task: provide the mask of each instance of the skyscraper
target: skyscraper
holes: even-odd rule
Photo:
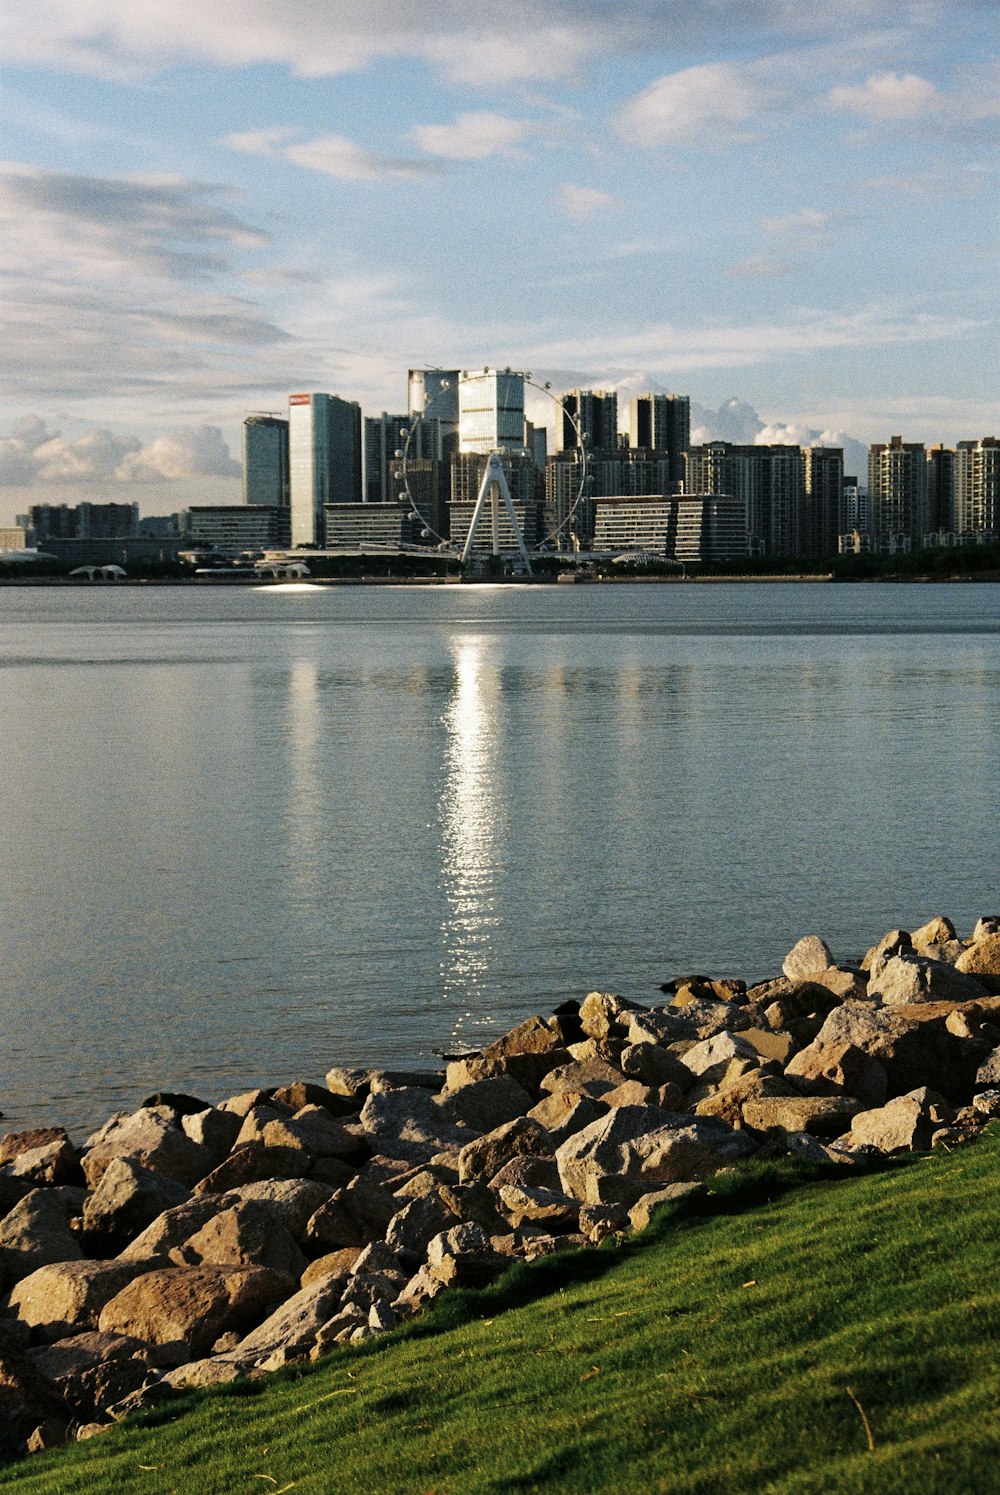
[[[629,440],[630,446],[665,451],[670,455],[671,482],[680,482],[684,477],[684,459],[690,445],[690,400],[688,396],[647,393],[633,398],[630,402],[629,419]]]
[[[984,437],[978,440],[960,441],[957,446],[955,466],[955,529],[965,532],[1000,531],[1000,440],[994,437]]]
[[[243,498],[246,505],[276,507],[287,507],[289,499],[289,420],[267,413],[254,413],[247,416],[243,423]]]
[[[561,412],[557,427],[559,451],[572,450],[578,446],[577,425],[589,449],[615,450],[618,445],[618,398],[616,392],[577,389],[562,395]]]
[[[474,372],[461,371],[458,386],[459,408],[459,449],[461,453],[520,452],[525,448],[524,378],[521,373],[488,369]]]
[[[405,415],[391,415],[383,411],[379,417],[364,417],[364,501],[370,503],[385,503],[397,499],[401,484],[393,479],[393,472],[400,468],[400,461],[395,459],[395,452],[404,450],[410,417]]]
[[[893,436],[887,444],[873,444],[869,449],[869,495],[872,531],[883,535],[900,534],[907,536],[913,544],[920,545],[927,529],[928,507],[928,465],[923,443],[903,443],[901,436]]]
[[[836,554],[844,483],[843,462],[843,449],[831,447],[811,447],[803,449],[804,471],[804,502],[800,541],[800,554],[811,557],[832,556]]]
[[[361,501],[362,467],[361,411],[359,405],[325,393],[300,393],[289,396],[289,450],[292,545],[322,545],[324,540],[323,505],[327,503],[357,503]]]
[[[717,441],[689,450],[686,461],[685,493],[728,494],[743,501],[751,554],[790,556],[802,553],[805,500],[805,461],[802,449],[791,445],[738,445]]]
[[[424,416],[438,421],[442,441],[458,433],[460,370],[430,369],[410,369],[408,373],[408,409],[410,417]],[[442,452],[428,453],[429,457],[441,458]]]

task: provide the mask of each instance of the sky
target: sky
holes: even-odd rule
[[[0,345],[0,524],[35,502],[138,501],[144,514],[239,498],[240,424],[249,410],[285,411],[290,391],[325,390],[359,401],[365,414],[406,409],[406,368],[513,366],[560,387],[618,388],[623,415],[630,395],[650,388],[690,395],[695,438],[846,442],[849,460],[891,434],[929,443],[1000,434],[997,243],[1000,194],[1000,17],[996,0],[283,0],[4,0],[0,22],[2,338]]]

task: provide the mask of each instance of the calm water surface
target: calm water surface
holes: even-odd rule
[[[0,588],[0,883],[4,949],[0,972],[0,1101],[6,1128],[60,1119],[80,1131],[156,1088],[185,1088],[213,1100],[254,1084],[321,1076],[332,1063],[432,1064],[435,1052],[482,1044],[527,1014],[599,986],[650,1002],[660,981],[681,971],[768,976],[800,934],[817,931],[843,956],[856,955],[888,928],[946,911],[963,928],[1000,907],[998,747],[1000,723],[1000,588],[989,586],[676,585],[672,586],[277,590]]]

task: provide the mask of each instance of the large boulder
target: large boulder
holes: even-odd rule
[[[95,1190],[112,1159],[126,1156],[149,1170],[163,1175],[190,1188],[212,1167],[213,1157],[209,1150],[186,1135],[169,1106],[143,1107],[131,1114],[119,1113],[88,1140],[82,1164],[88,1186]]]
[[[878,999],[887,1006],[899,1006],[942,1001],[965,1002],[987,995],[987,989],[981,981],[949,963],[918,955],[912,951],[904,950],[882,963],[870,976],[867,991],[869,997]]]
[[[941,1095],[925,1087],[920,1087],[907,1094],[896,1097],[884,1107],[863,1112],[854,1117],[848,1140],[850,1146],[872,1148],[885,1153],[924,1150],[930,1147],[934,1133],[949,1123],[953,1114]]]
[[[1000,994],[1000,932],[991,932],[984,934],[973,942],[956,960],[955,965],[957,971],[970,975],[994,995]]]
[[[813,1096],[771,1097],[747,1100],[742,1107],[745,1125],[759,1131],[776,1130],[793,1133],[805,1133],[821,1137],[838,1137],[850,1128],[852,1118],[861,1108],[861,1102],[850,1096],[838,1095]]]
[[[929,1083],[953,1104],[966,1104],[974,1090],[976,1071],[985,1056],[986,1045],[975,1040],[958,1036],[948,1030],[947,1019],[955,1009],[954,1003],[932,1003],[895,1007],[877,1007],[867,1003],[846,1003],[831,1012],[815,1040],[817,1048],[851,1044],[879,1061],[886,1073],[889,1099]],[[983,1005],[977,1002],[961,1009],[978,1013]]]
[[[217,1357],[221,1362],[248,1367],[258,1364],[279,1350],[304,1355],[314,1346],[319,1329],[336,1313],[348,1276],[342,1271],[335,1274],[328,1274],[303,1287],[284,1302],[267,1318],[230,1350]]]
[[[513,1079],[535,1099],[541,1079],[547,1072],[568,1058],[564,1045],[566,1040],[558,1023],[533,1015],[478,1054],[468,1055],[449,1063],[446,1073],[447,1091],[454,1091],[474,1082],[505,1075]]]
[[[552,1069],[542,1080],[541,1088],[544,1093],[551,1094],[566,1092],[579,1096],[587,1096],[593,1100],[599,1100],[608,1092],[618,1088],[626,1078],[620,1067],[598,1058],[575,1060]]]
[[[527,1117],[520,1117],[469,1143],[461,1151],[458,1157],[459,1179],[460,1183],[469,1183],[481,1179],[488,1181],[511,1159],[520,1155],[546,1156],[552,1152],[552,1142],[545,1128]]]
[[[809,979],[814,973],[823,971],[836,965],[832,951],[822,939],[815,935],[808,935],[799,940],[785,958],[782,968],[785,976],[790,980],[795,981]]]
[[[553,1152],[564,1140],[592,1122],[605,1112],[606,1108],[602,1103],[580,1094],[567,1090],[545,1095],[527,1114],[529,1118],[545,1128],[550,1138],[549,1146]]]
[[[37,1369],[23,1349],[17,1345],[4,1327],[0,1324],[0,1465],[22,1456],[28,1451],[28,1442],[35,1430],[47,1422],[65,1427],[68,1420],[63,1402],[52,1382]]]
[[[169,1263],[173,1249],[181,1246],[212,1217],[231,1202],[231,1196],[220,1194],[191,1197],[185,1202],[166,1209],[149,1224],[132,1242],[119,1252],[118,1259],[122,1261],[152,1261],[164,1265]]]
[[[219,1336],[230,1331],[247,1332],[293,1291],[294,1284],[285,1275],[257,1266],[180,1266],[153,1270],[134,1280],[105,1305],[98,1320],[101,1332],[130,1335],[159,1345],[183,1343],[189,1359],[206,1355]]]
[[[794,1087],[781,1078],[756,1069],[750,1071],[697,1102],[693,1109],[696,1115],[716,1118],[735,1130],[744,1127],[744,1104],[750,1101],[794,1096],[798,1094]]]
[[[88,1236],[98,1238],[108,1250],[113,1251],[121,1248],[167,1209],[186,1202],[191,1196],[187,1188],[164,1175],[145,1168],[130,1158],[120,1157],[113,1159],[103,1174],[97,1187],[86,1201],[83,1215],[84,1229]]]
[[[525,1114],[533,1106],[533,1097],[509,1074],[498,1074],[493,1077],[467,1083],[454,1092],[445,1091],[437,1101],[443,1115],[450,1124],[462,1123],[480,1133],[492,1131],[498,1126]]]
[[[459,1148],[469,1141],[472,1134],[471,1129],[461,1128],[448,1120],[430,1092],[422,1087],[407,1086],[378,1092],[373,1091],[365,1102],[360,1114],[360,1122],[374,1152],[413,1162],[428,1162],[437,1153],[449,1147]]]
[[[722,1070],[732,1059],[744,1059],[756,1065],[760,1063],[760,1057],[753,1043],[739,1034],[725,1030],[695,1044],[681,1056],[681,1063],[691,1076],[702,1076],[717,1069]]]
[[[16,1284],[10,1296],[10,1307],[18,1320],[34,1331],[36,1337],[52,1341],[96,1328],[101,1310],[118,1292],[147,1269],[148,1263],[124,1262],[85,1259],[51,1264],[39,1268]]]
[[[745,1132],[734,1131],[714,1119],[667,1113],[655,1107],[621,1107],[563,1143],[555,1155],[564,1192],[586,1204],[622,1204],[630,1208],[642,1194],[669,1183],[696,1180],[755,1151]]]
[[[204,1176],[195,1186],[195,1194],[223,1193],[247,1184],[279,1178],[291,1179],[303,1176],[309,1170],[312,1155],[301,1145],[268,1145],[260,1140],[237,1145],[223,1161]]]
[[[456,1217],[448,1205],[438,1194],[412,1199],[391,1220],[385,1234],[385,1244],[402,1260],[409,1262],[422,1260],[431,1238],[455,1225]]]
[[[884,1103],[888,1089],[887,1073],[880,1061],[857,1045],[848,1042],[822,1043],[817,1040],[798,1052],[785,1067],[785,1079],[793,1081],[801,1094],[822,1095],[847,1095],[855,1097],[866,1107],[877,1107]]]
[[[280,1207],[263,1201],[242,1200],[215,1214],[181,1245],[170,1251],[171,1259],[179,1265],[195,1265],[202,1264],[268,1267],[297,1280],[305,1269],[306,1259],[284,1223]]]
[[[7,1176],[26,1180],[35,1185],[82,1184],[83,1178],[77,1152],[64,1128],[52,1127],[7,1134],[0,1142],[0,1164]]]
[[[83,1205],[83,1191],[67,1187],[33,1190],[12,1208],[0,1222],[0,1280],[9,1283],[19,1281],[40,1267],[52,1263],[83,1258],[83,1251],[77,1236],[70,1228],[70,1217]]]

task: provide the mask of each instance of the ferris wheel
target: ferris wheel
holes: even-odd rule
[[[480,483],[461,553],[451,538],[444,535],[431,523],[426,495],[422,503],[415,494],[416,464],[427,443],[421,438],[436,409],[443,411],[446,402],[454,407],[456,394],[449,379],[441,378],[437,393],[412,417],[400,435],[405,435],[405,445],[395,451],[394,477],[400,484],[399,501],[406,506],[411,520],[420,521],[422,539],[436,543],[438,551],[458,555],[463,566],[468,563],[480,525],[489,516],[491,553],[498,557],[503,553],[501,519],[503,513],[527,571],[531,572],[530,555],[512,497],[503,458],[526,457],[523,424],[518,438],[507,434],[501,446],[499,422],[495,422],[492,441],[480,439],[470,452],[485,459]],[[588,444],[577,414],[567,410],[548,382],[538,383],[530,374],[487,368],[473,374],[462,372],[458,379],[465,390],[506,375],[520,380],[524,388],[530,388],[551,400],[563,425],[563,435],[572,432],[572,444],[563,443],[565,479],[556,471],[554,521],[536,542],[535,552],[564,549],[575,535],[573,524],[588,489]]]

